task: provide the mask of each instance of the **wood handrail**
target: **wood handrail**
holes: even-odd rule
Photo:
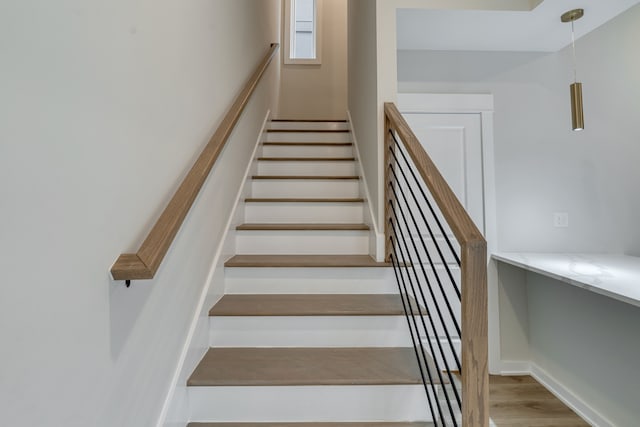
[[[159,267],[199,192],[234,128],[250,98],[279,47],[279,43],[274,43],[259,64],[229,109],[215,132],[187,174],[142,244],[136,254],[121,254],[111,268],[112,277],[116,280],[129,280],[152,279]]]
[[[392,215],[389,205],[392,198],[389,193],[390,171],[393,160],[389,150],[395,145],[391,132],[395,132],[399,137],[461,247],[461,296],[462,392],[462,425],[466,427],[489,427],[488,350],[488,323],[487,254],[486,241],[423,147],[404,118],[393,103],[384,103],[385,119],[384,157],[385,175],[385,216],[386,260],[390,262],[391,252],[391,231],[389,225]]]

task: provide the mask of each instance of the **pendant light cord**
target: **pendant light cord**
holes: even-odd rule
[[[574,22],[572,19],[571,24],[571,34],[572,48],[573,62],[573,66],[574,82],[577,82],[577,73],[576,58],[575,43],[574,26]]]

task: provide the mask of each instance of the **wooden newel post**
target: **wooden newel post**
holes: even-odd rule
[[[470,242],[462,246],[462,298],[461,302],[462,324],[462,374],[462,427],[489,427],[489,415],[488,346],[488,308],[486,242],[482,240]]]

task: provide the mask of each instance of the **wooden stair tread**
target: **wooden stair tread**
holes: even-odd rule
[[[397,294],[254,294],[229,294],[223,296],[209,311],[209,316],[395,316],[404,315],[404,311],[401,297]],[[414,313],[417,313],[417,302],[411,297]],[[426,314],[423,308],[421,313]]]
[[[262,143],[265,146],[328,146],[332,147],[337,146],[351,146],[354,144],[350,142],[278,142],[270,141]]]
[[[261,348],[252,347],[248,348],[210,348],[187,382],[188,386],[291,386],[314,385],[388,385],[421,384],[422,380],[415,353],[413,348],[380,347],[372,348]]]
[[[202,423],[192,422],[186,427],[432,427],[434,423],[424,422],[287,422],[247,423],[217,422],[219,423]]]
[[[258,180],[358,180],[361,178],[355,175],[339,176],[333,176],[329,175],[325,176],[301,175],[254,175],[251,179]]]
[[[307,231],[355,231],[368,230],[371,228],[365,224],[325,223],[249,223],[236,226],[236,230],[249,231],[280,231],[284,230]]]
[[[333,119],[272,119],[269,121],[274,122],[306,122],[319,123],[330,122],[345,123],[348,121],[344,119],[331,120]]]
[[[355,157],[258,157],[257,161],[276,161],[280,162],[284,161],[307,162],[316,162],[320,161],[327,162],[332,162],[355,161]]]
[[[251,203],[272,203],[276,202],[287,203],[360,203],[364,202],[364,198],[246,198],[244,202]]]
[[[351,131],[347,129],[320,129],[322,130],[316,129],[267,129],[267,133],[280,133],[278,132],[287,133],[348,133]]]
[[[368,255],[237,255],[226,261],[225,267],[311,267],[391,267],[390,263],[378,262]]]

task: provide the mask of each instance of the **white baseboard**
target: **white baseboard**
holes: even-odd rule
[[[588,423],[595,427],[614,427],[614,424],[601,414],[586,403],[570,390],[559,382],[544,370],[532,362],[530,374],[534,378],[560,400]]]
[[[383,262],[385,257],[385,233],[379,231],[377,222],[374,219],[375,217],[371,203],[371,198],[368,184],[365,176],[363,170],[357,137],[355,130],[352,125],[352,118],[349,110],[347,110],[347,116],[348,124],[352,137],[353,144],[355,151],[355,156],[357,160],[357,164],[358,174],[361,178],[362,189],[364,190],[365,196],[365,221],[370,227],[370,249],[369,253],[377,262]]]
[[[528,361],[517,361],[503,360],[500,364],[500,375],[509,376],[522,376],[531,374],[531,363]]]
[[[375,244],[375,253],[374,258],[379,262],[383,262],[385,259],[385,233],[380,233],[376,231],[374,236]]]
[[[227,239],[229,232],[233,227],[234,218],[239,204],[246,190],[247,177],[254,166],[257,151],[263,139],[271,111],[267,111],[258,137],[247,167],[226,225],[224,233],[219,243],[206,280],[198,302],[175,370],[172,377],[172,381],[155,427],[169,427],[182,423],[182,419],[178,420],[167,420],[170,414],[183,419],[185,424],[189,419],[186,386],[182,393],[176,393],[178,384],[181,379],[185,380],[195,366],[204,355],[209,347],[208,343],[209,337],[208,307],[221,297],[222,293],[210,294],[211,287],[215,280],[221,273],[225,260],[223,259],[228,247]]]

